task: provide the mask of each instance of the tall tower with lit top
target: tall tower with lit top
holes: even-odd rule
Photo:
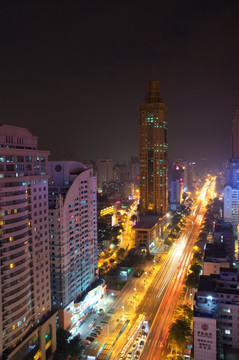
[[[168,129],[167,114],[168,110],[160,95],[160,88],[159,81],[156,81],[153,77],[153,81],[149,81],[147,94],[144,102],[140,106],[140,215],[157,215],[162,216],[166,213],[168,206],[168,167],[167,163],[168,141]]]

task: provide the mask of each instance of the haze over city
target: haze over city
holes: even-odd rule
[[[238,64],[239,60],[238,39],[239,35],[238,14],[239,6],[237,1],[197,2],[158,1],[102,2],[94,1],[88,2],[44,1],[36,4],[30,1],[13,2],[3,1],[1,8],[1,97],[0,115],[3,123],[13,124],[26,127],[39,138],[41,148],[51,150],[51,159],[95,159],[105,157],[113,158],[115,162],[128,160],[129,156],[138,154],[138,132],[139,104],[143,101],[148,81],[152,80],[152,67],[155,66],[156,77],[160,82],[161,94],[169,110],[169,157],[173,159],[180,158],[198,160],[205,156],[210,159],[210,164],[223,162],[230,154],[231,121],[235,110],[238,106],[239,87],[238,80]]]

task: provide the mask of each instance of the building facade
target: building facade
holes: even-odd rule
[[[203,266],[203,275],[218,274],[220,274],[220,268],[230,268],[230,264],[229,257],[227,254],[227,250],[225,244],[222,242],[218,243],[207,243],[206,246],[204,253]]]
[[[230,222],[236,227],[239,223],[239,186],[235,188],[229,185],[226,185],[224,189],[224,217],[225,221]]]
[[[98,183],[98,187],[102,189],[104,183],[107,183],[112,181],[113,179],[113,163],[112,159],[99,159],[98,162],[98,178],[97,176]]]
[[[235,158],[239,158],[239,110],[236,110],[234,116],[233,121],[232,138],[232,157]]]
[[[173,165],[170,186],[170,207],[173,211],[174,210],[180,209],[180,205],[182,204],[183,196],[183,191],[184,185],[183,181],[184,173],[184,166],[178,163],[177,163]]]
[[[157,216],[151,216],[153,215],[147,216],[148,215],[141,217],[140,221],[135,224],[132,229],[134,232],[135,244],[136,248],[150,252],[155,249],[158,243],[162,240],[161,237],[165,230],[167,222],[167,218],[165,214],[165,216],[161,218]]]
[[[140,105],[140,159],[140,215],[155,215],[162,216],[166,213],[168,206],[168,161],[167,157],[168,149],[168,130],[167,107],[163,102],[160,95],[159,81],[154,80],[149,82],[147,95],[145,99],[145,102]]]
[[[93,175],[93,169],[87,169],[82,163],[71,161],[53,161],[49,163],[50,182],[49,191],[49,225],[50,247],[51,273],[52,299],[52,308],[59,310],[59,325],[65,329],[70,327],[72,321],[67,310],[69,303],[76,302],[77,298],[85,294],[98,277],[97,252],[97,198],[96,179]]]
[[[213,234],[214,242],[218,244],[224,244],[226,249],[226,251],[229,257],[230,263],[232,265],[235,259],[235,240],[232,223],[223,221],[224,220],[218,219],[217,219],[214,225],[214,230]]]
[[[239,357],[239,347],[238,336],[239,320],[238,316],[239,310],[239,278],[237,269],[227,268],[220,268],[220,275],[214,274],[207,276],[201,276],[200,278],[198,291],[195,295],[193,325],[194,323],[194,360],[213,360],[226,359],[228,354],[233,353],[238,355],[235,359]]]
[[[51,318],[50,270],[48,221],[48,151],[37,150],[37,137],[31,135],[28,130],[14,126],[2,125],[0,129],[0,235],[1,242],[0,257],[1,270],[0,293],[0,357],[13,359],[15,355],[32,353],[33,357],[38,353],[42,355],[36,358],[45,359],[45,345],[40,340],[42,333],[40,326],[44,329],[44,323],[48,320],[50,328],[50,349],[53,353],[56,347],[55,330],[55,317]],[[28,339],[25,348],[20,349],[26,338]]]

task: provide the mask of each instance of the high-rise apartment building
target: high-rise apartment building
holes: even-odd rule
[[[239,110],[236,110],[234,116],[233,121],[232,138],[232,158],[239,158]]]
[[[170,197],[170,208],[174,210],[175,210],[180,207],[183,197],[183,188],[184,184],[183,182],[184,172],[184,168],[181,164],[177,163],[173,165],[172,170],[172,179],[170,185],[171,192]]]
[[[220,268],[220,274],[212,274],[209,276],[204,275],[200,277],[198,290],[195,295],[193,325],[194,323],[194,360],[210,360],[227,359],[231,358],[238,359],[239,351],[238,333],[239,325],[239,280],[238,269],[226,268]]]
[[[228,167],[226,170],[226,183],[224,189],[224,217],[225,221],[232,222],[235,228],[239,223],[239,159],[230,159],[230,162]]]
[[[239,187],[239,158],[231,158],[227,168],[226,169],[226,185],[229,185],[234,188]]]
[[[93,175],[93,169],[88,169],[82,163],[73,161],[53,161],[49,163],[50,182],[49,189],[49,225],[50,247],[51,273],[52,299],[52,308],[58,310],[59,321],[59,325],[66,329],[71,325],[71,314],[67,309],[71,307],[70,304],[74,304],[79,297],[86,293],[92,283],[98,279],[97,248],[97,203],[96,196],[97,192],[96,183],[96,179]]]
[[[188,162],[187,171],[187,185],[189,190],[191,191],[195,190],[196,174],[196,163],[194,162]]]
[[[99,159],[98,162],[98,187],[102,189],[103,183],[107,183],[113,180],[113,163],[112,159]]]
[[[149,81],[147,94],[144,102],[140,106],[140,211],[141,215],[145,215],[149,214],[162,216],[166,213],[168,206],[168,161],[167,157],[168,147],[168,139],[167,106],[164,104],[160,95],[160,90],[159,81]]]
[[[31,135],[29,131],[23,128],[3,124],[0,129],[0,259],[0,358],[13,359],[22,359],[27,355],[32,355],[31,359],[38,358],[45,359],[46,348],[54,352],[56,348],[56,315],[51,316],[50,270],[48,221],[48,151],[37,150],[37,137]]]
[[[134,180],[135,182],[139,176],[139,158],[137,157],[131,157],[130,161],[129,162],[129,178],[130,180]]]

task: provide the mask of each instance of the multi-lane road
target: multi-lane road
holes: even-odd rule
[[[162,265],[162,269],[157,275],[153,284],[148,291],[146,298],[142,305],[143,306],[142,310],[150,321],[152,325],[151,326],[147,341],[142,353],[141,358],[150,360],[163,359],[163,347],[167,338],[169,326],[172,320],[173,312],[176,305],[188,266],[191,258],[193,245],[197,236],[199,231],[199,227],[197,223],[190,219],[189,218],[185,229],[179,239],[172,248],[167,258]],[[195,213],[195,218],[199,214]],[[198,211],[200,211],[200,206],[199,204]]]
[[[214,191],[215,179],[207,181],[193,207],[191,215],[187,217],[186,225],[166,256],[157,263],[151,266],[140,279],[132,279],[124,288],[113,306],[118,310],[112,321],[130,321],[123,333],[118,339],[111,350],[111,355],[106,359],[127,359],[134,358],[136,350],[129,354],[130,350],[138,337],[135,325],[143,317],[148,320],[149,328],[148,334],[144,341],[144,346],[140,348],[137,345],[140,360],[152,360],[163,359],[166,357],[165,348],[169,327],[171,323],[174,310],[182,288],[183,281],[191,259],[194,244],[198,236],[200,230],[200,226],[208,196]],[[122,353],[122,349],[127,349]]]

